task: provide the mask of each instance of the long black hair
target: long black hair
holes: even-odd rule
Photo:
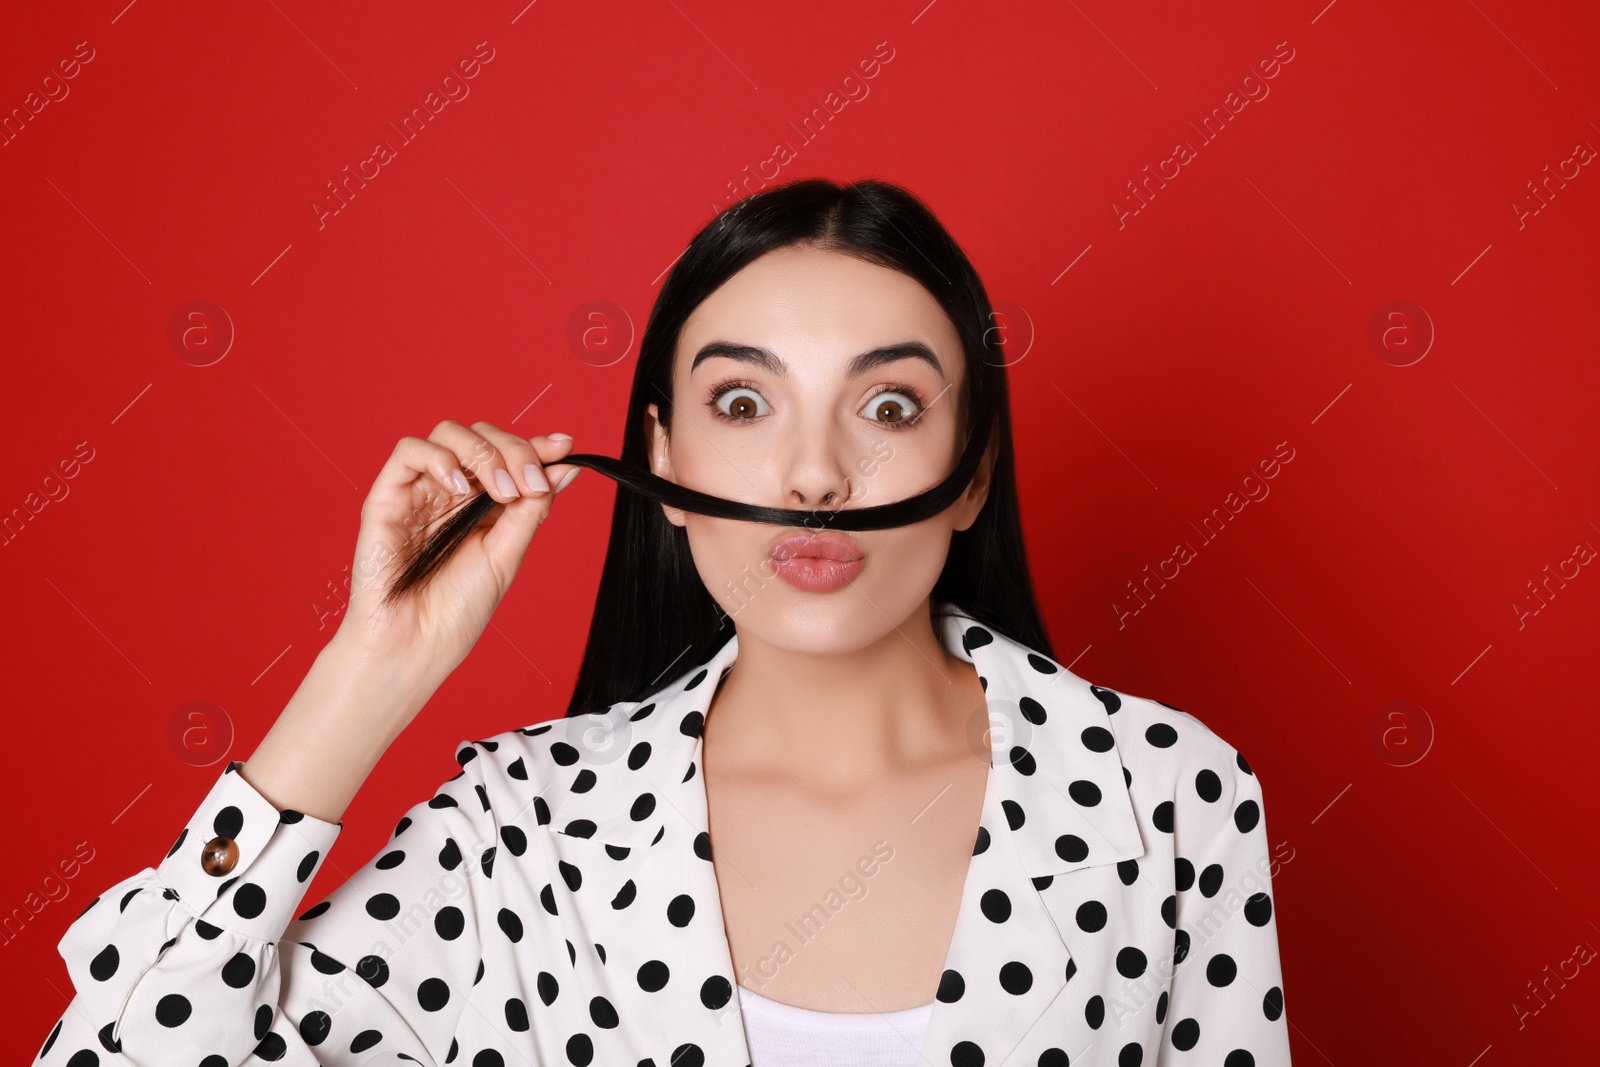
[[[954,533],[945,565],[931,593],[935,615],[951,603],[985,625],[1054,659],[1036,601],[1023,544],[1012,448],[1007,374],[987,295],[973,265],[930,210],[908,191],[890,183],[870,179],[844,185],[813,177],[765,189],[727,208],[700,231],[668,274],[642,334],[619,458],[627,467],[650,469],[647,404],[656,403],[663,428],[669,432],[673,415],[673,374],[680,329],[695,308],[742,268],[769,251],[792,245],[813,245],[902,272],[919,282],[943,307],[961,340],[966,369],[959,420],[966,434],[981,433],[995,442],[995,457],[987,500],[971,527]],[[734,633],[731,619],[706,589],[693,562],[686,530],[666,520],[660,504],[619,486],[606,554],[582,663],[567,712],[569,717],[644,698],[676,673],[710,657]]]

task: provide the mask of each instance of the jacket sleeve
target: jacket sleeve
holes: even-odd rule
[[[1175,801],[1176,905],[1174,972],[1156,1067],[1224,1063],[1241,1067],[1288,1067],[1290,1058],[1271,877],[1277,867],[1269,853],[1261,785],[1241,755],[1228,748],[1225,761],[1193,769],[1179,785]]]
[[[476,746],[461,742],[462,772],[404,815],[383,851],[297,920],[293,914],[342,827],[290,810],[279,810],[240,776],[236,760],[222,773],[163,859],[105,890],[69,927],[57,945],[77,993],[44,1042],[36,1062],[51,1067],[192,1065],[238,1067],[249,1055],[290,1065],[348,1065],[388,1052],[429,1066],[445,1061],[452,1032],[480,967],[479,915],[493,858],[492,822],[479,766],[463,757]]]

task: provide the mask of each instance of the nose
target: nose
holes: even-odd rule
[[[848,500],[851,494],[850,478],[841,475],[837,481],[829,481],[825,487],[819,480],[806,480],[803,485],[798,482],[793,483],[790,492],[790,499],[797,508],[830,507],[842,507]]]
[[[835,490],[829,490],[821,493],[816,506],[810,503],[806,494],[798,489],[791,490],[792,498],[796,506],[800,508],[842,506],[849,496],[848,486],[842,493]]]
[[[803,508],[841,507],[850,499],[853,487],[849,475],[849,468],[838,459],[830,442],[825,438],[811,447],[802,447],[796,455],[788,477],[788,498],[792,507]]]

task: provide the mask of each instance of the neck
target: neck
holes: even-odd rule
[[[882,778],[884,772],[972,754],[986,736],[988,713],[974,665],[947,651],[934,630],[926,600],[910,616],[867,645],[845,651],[823,653],[785,649],[740,632],[737,658],[714,695],[705,723],[704,744],[715,751],[719,772],[786,776],[823,791],[845,792]]]

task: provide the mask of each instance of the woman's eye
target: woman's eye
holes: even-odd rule
[[[886,390],[875,395],[862,413],[871,419],[893,425],[912,422],[920,412],[920,406],[915,399],[902,392]]]
[[[738,421],[742,421],[768,414],[769,408],[758,392],[747,387],[734,387],[718,393],[713,402],[714,406],[725,416]]]

